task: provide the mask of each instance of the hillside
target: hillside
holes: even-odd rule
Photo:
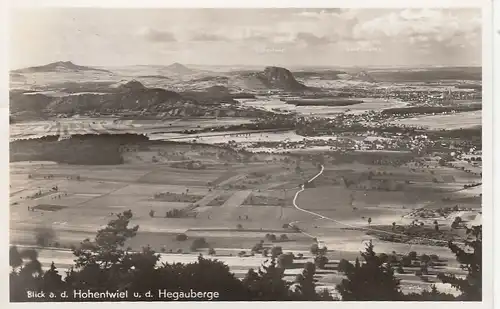
[[[446,80],[471,80],[478,81],[482,80],[482,67],[445,67],[439,68],[411,69],[385,70],[384,69],[374,70],[370,70],[366,72],[370,77],[379,82],[430,82]]]
[[[238,73],[231,79],[230,84],[233,86],[239,87],[243,89],[258,90],[280,90],[292,92],[297,92],[307,90],[307,86],[297,81],[291,71],[285,68],[280,67],[270,66],[259,72],[242,72]]]
[[[175,117],[189,117],[221,116],[253,117],[259,112],[252,110],[243,110],[224,106],[220,103],[235,103],[230,93],[226,92],[224,88],[215,88],[208,92],[179,93],[159,88],[148,88],[136,80],[132,80],[114,87],[109,87],[106,92],[98,93],[84,92],[55,96],[45,93],[10,91],[10,111],[15,121],[21,120],[51,117],[58,115],[70,116],[75,115],[120,114],[148,115]]]
[[[111,73],[110,71],[102,69],[94,68],[93,67],[76,65],[70,61],[60,61],[52,63],[40,66],[36,66],[15,70],[10,72],[17,73],[37,73],[58,72],[76,72],[93,71]]]
[[[172,73],[182,75],[187,75],[192,74],[197,72],[179,63],[174,63],[166,67],[167,70]]]

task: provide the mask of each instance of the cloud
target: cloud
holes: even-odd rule
[[[343,41],[339,43],[344,46],[344,50],[348,52],[381,52],[382,50],[382,46],[380,41],[372,40],[358,40],[356,41],[353,40],[349,41]]]
[[[329,37],[323,36],[317,36],[312,33],[300,32],[296,34],[296,41],[304,43],[309,46],[312,45],[322,45],[331,43],[332,41]]]
[[[470,41],[476,37],[480,37],[481,25],[480,15],[471,14],[472,18],[464,18],[459,15],[460,11],[454,10],[424,9],[419,10],[407,9],[405,10],[395,11],[358,23],[353,29],[353,38],[363,40],[369,39],[390,40],[399,40],[401,44],[408,43],[411,45],[427,42],[434,42],[437,44],[455,44],[460,37],[463,38],[464,43]]]
[[[336,16],[342,13],[343,11],[342,9],[338,8],[329,8],[327,9],[314,9],[304,10],[295,14],[296,16],[309,18],[316,19],[325,17]]]
[[[193,41],[210,42],[223,41],[227,41],[231,40],[227,37],[221,35],[204,33],[200,33],[192,36],[191,39]]]
[[[143,37],[145,40],[153,42],[173,42],[177,41],[175,36],[172,32],[153,29],[151,28],[145,28],[145,29],[140,30],[139,35]]]

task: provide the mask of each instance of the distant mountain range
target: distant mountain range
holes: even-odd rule
[[[243,89],[256,90],[279,90],[293,92],[297,92],[307,90],[308,87],[297,81],[292,73],[288,69],[280,67],[270,66],[261,71],[253,72],[239,72],[233,73],[232,78],[227,82],[232,86],[236,86]]]
[[[115,85],[99,85],[101,92],[94,92],[82,90],[82,92],[60,96],[55,96],[42,92],[30,92],[15,90],[10,91],[10,112],[14,119],[18,120],[44,118],[61,114],[68,116],[79,114],[118,114],[129,113],[137,115],[148,113],[159,116],[180,117],[187,117],[224,116],[255,116],[255,112],[224,106],[220,103],[237,103],[233,99],[233,95],[224,87],[213,87],[204,92],[191,93],[180,93],[159,88],[148,88],[138,81],[134,80]],[[97,87],[90,83],[89,87]]]
[[[187,75],[192,74],[196,72],[196,70],[193,70],[179,63],[174,63],[164,68],[171,72],[176,74],[183,75]]]
[[[33,73],[54,72],[74,72],[95,71],[99,72],[112,73],[107,70],[84,66],[77,65],[69,61],[59,61],[40,66],[36,66],[20,69],[10,71],[13,73]]]

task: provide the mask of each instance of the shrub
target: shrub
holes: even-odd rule
[[[317,255],[314,260],[315,265],[320,269],[323,269],[326,265],[328,262],[328,258],[326,256],[322,255]]]
[[[319,248],[318,244],[315,243],[311,245],[310,250],[311,254],[316,255],[318,253],[319,249]]]
[[[251,251],[254,252],[261,252],[262,248],[263,250],[263,246],[262,242],[258,242],[260,243],[255,244],[252,249]]]
[[[267,239],[272,242],[276,241],[277,240],[276,235],[272,234],[266,234],[266,239]]]
[[[428,267],[424,265],[422,265],[420,269],[421,273],[424,275],[428,275]]]
[[[389,261],[389,257],[388,255],[384,253],[380,253],[378,256],[381,262],[383,263],[387,263]]]
[[[398,262],[398,258],[397,255],[393,254],[389,255],[388,256],[388,263],[395,264]]]
[[[201,237],[203,238],[198,238],[194,239],[190,247],[191,251],[196,251],[200,248],[203,248],[207,246],[208,245],[205,239],[205,238]]]
[[[292,253],[288,253],[286,254],[282,254],[278,256],[277,263],[278,261],[278,266],[282,268],[288,268],[292,266],[293,264],[294,257]]]
[[[410,267],[412,263],[412,261],[410,257],[408,256],[403,256],[401,262],[402,266],[406,267]]]
[[[236,228],[239,230],[243,229],[243,226],[241,224],[237,224]]]
[[[178,234],[175,239],[178,241],[184,241],[188,239],[187,235],[185,234]]]
[[[424,254],[420,256],[420,261],[424,263],[428,263],[431,259],[427,254]]]
[[[439,261],[439,256],[435,254],[432,254],[429,256],[431,260],[432,261],[436,262]]]
[[[281,234],[280,237],[280,241],[287,241],[288,239],[287,235],[285,234]]]
[[[337,269],[339,272],[346,273],[350,271],[353,267],[353,266],[350,262],[345,259],[341,259],[338,264]]]
[[[404,268],[400,265],[399,265],[396,270],[398,272],[396,273],[403,274],[404,274]]]
[[[36,243],[38,246],[45,247],[49,245],[55,237],[55,235],[54,231],[50,228],[39,228],[35,230],[35,237]]]

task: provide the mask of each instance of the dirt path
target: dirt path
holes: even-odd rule
[[[298,210],[312,215],[320,218],[326,220],[334,222],[334,223],[348,227],[355,228],[367,231],[371,231],[381,233],[397,236],[409,237],[408,235],[381,230],[374,229],[360,226],[351,225],[341,221],[336,220],[332,218],[324,216],[318,213],[313,212],[299,207],[296,202],[299,195],[305,190],[305,186],[301,184],[301,190],[297,191],[294,197],[293,202],[294,207]],[[444,240],[439,239],[435,239],[420,237],[414,237],[414,239],[428,240],[436,242],[447,243],[449,242]],[[325,167],[321,164],[321,170],[313,177],[307,182],[310,183],[317,178],[322,175]],[[460,242],[456,242],[457,244],[461,244]],[[303,233],[306,235],[312,236],[311,235]],[[298,222],[293,222],[296,223]]]

